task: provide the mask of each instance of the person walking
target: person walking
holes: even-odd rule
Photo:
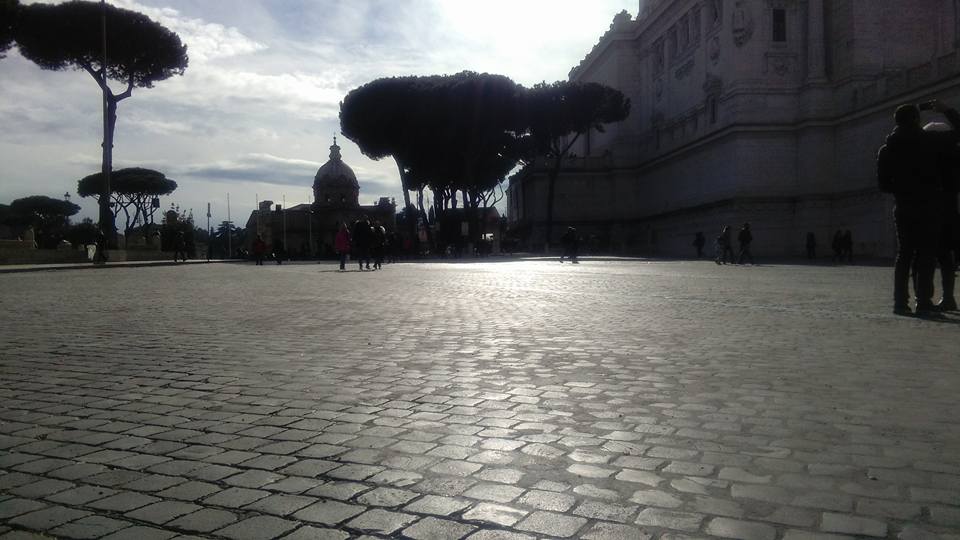
[[[703,254],[703,248],[705,244],[705,238],[703,232],[696,232],[694,240],[692,244],[696,250],[698,259],[702,258]]]
[[[252,245],[253,253],[256,265],[263,265],[264,258],[267,248],[267,246],[263,239],[261,235],[258,234]]]
[[[352,237],[353,245],[360,270],[364,271],[364,262],[366,262],[366,269],[370,271],[370,257],[369,253],[371,241],[371,227],[369,222],[365,216],[354,223]]]
[[[835,233],[831,242],[831,246],[833,253],[832,262],[836,263],[838,262],[842,262],[843,254],[843,235],[842,231],[838,229]]]
[[[563,251],[560,258],[560,262],[562,263],[565,256],[574,264],[578,264],[577,256],[578,257],[579,238],[576,229],[572,226],[567,228],[567,230],[561,238],[561,242],[563,247]]]
[[[814,232],[808,232],[806,236],[806,246],[807,258],[810,260],[816,260],[816,237]]]
[[[910,267],[915,254],[917,267],[916,298],[916,315],[928,315],[936,312],[932,301],[936,254],[942,221],[943,173],[941,169],[944,159],[954,151],[959,140],[960,114],[937,101],[923,104],[924,108],[942,113],[953,128],[950,132],[924,131],[920,125],[920,108],[915,105],[902,105],[896,109],[894,117],[896,126],[878,152],[877,161],[878,186],[882,192],[891,193],[895,199],[894,215],[898,244],[894,275],[894,314],[910,315],[909,298]]]
[[[720,233],[715,240],[716,256],[716,264],[726,264],[729,256],[729,262],[734,263],[734,255],[733,255],[731,234],[729,225],[724,225]]]
[[[174,243],[174,262],[177,262],[179,258],[185,263],[187,259],[187,249],[185,235],[184,231],[178,231]]]
[[[384,250],[387,242],[385,229],[377,219],[372,226],[372,248],[374,260],[374,270],[382,269],[382,265],[384,257]]]
[[[336,251],[340,259],[339,271],[344,271],[347,258],[351,250],[351,238],[350,233],[345,222],[341,223],[338,231],[335,236],[334,245]]]
[[[749,259],[751,265],[755,264],[751,251],[751,244],[753,240],[750,224],[745,222],[738,234],[738,240],[740,247],[739,255],[737,260],[737,264],[744,264],[745,259]]]

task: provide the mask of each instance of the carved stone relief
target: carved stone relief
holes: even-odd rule
[[[692,71],[694,67],[695,63],[693,57],[686,62],[675,70],[674,74],[676,79],[680,80],[684,78],[689,75]]]
[[[715,36],[711,38],[708,44],[708,56],[712,64],[715,65],[719,62],[720,54],[721,49],[719,36]]]
[[[662,79],[657,79],[654,83],[654,92],[656,100],[658,101],[661,99],[663,91],[663,84]]]
[[[754,30],[754,22],[747,3],[742,0],[737,0],[735,3],[732,18],[732,33],[734,42],[736,46],[741,47],[747,43],[752,37]]]

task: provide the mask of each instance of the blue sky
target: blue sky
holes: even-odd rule
[[[258,198],[279,201],[285,196],[288,206],[308,201],[315,170],[327,160],[332,137],[340,131],[337,116],[340,99],[354,87],[382,76],[446,73],[468,70],[504,74],[525,85],[563,79],[590,49],[622,8],[636,15],[638,0],[107,0],[111,4],[140,11],[178,33],[188,47],[190,63],[185,75],[157,83],[153,89],[140,89],[120,104],[114,154],[114,167],[141,166],[158,169],[179,182],[180,188],[163,202],[193,209],[198,224],[203,224],[206,202],[212,203],[213,223],[226,219],[226,193],[230,193],[233,220],[242,223]],[[100,169],[101,118],[99,89],[85,72],[44,72],[12,51],[0,64],[0,165],[0,204],[31,194],[60,196],[69,191],[86,216],[95,216],[94,203],[75,196],[76,180]],[[403,200],[393,160],[369,161],[351,142],[339,137],[345,161],[357,172],[361,185],[361,202],[368,203],[383,195]]]

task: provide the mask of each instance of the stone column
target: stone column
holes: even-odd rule
[[[826,78],[826,54],[824,24],[824,0],[809,0],[807,7],[807,82],[824,82]]]

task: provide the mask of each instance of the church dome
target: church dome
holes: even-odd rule
[[[335,138],[333,144],[330,148],[329,160],[319,168],[316,174],[313,186],[315,199],[318,204],[327,204],[341,206],[358,206],[359,185],[356,175],[350,167],[342,161],[340,149]]]

